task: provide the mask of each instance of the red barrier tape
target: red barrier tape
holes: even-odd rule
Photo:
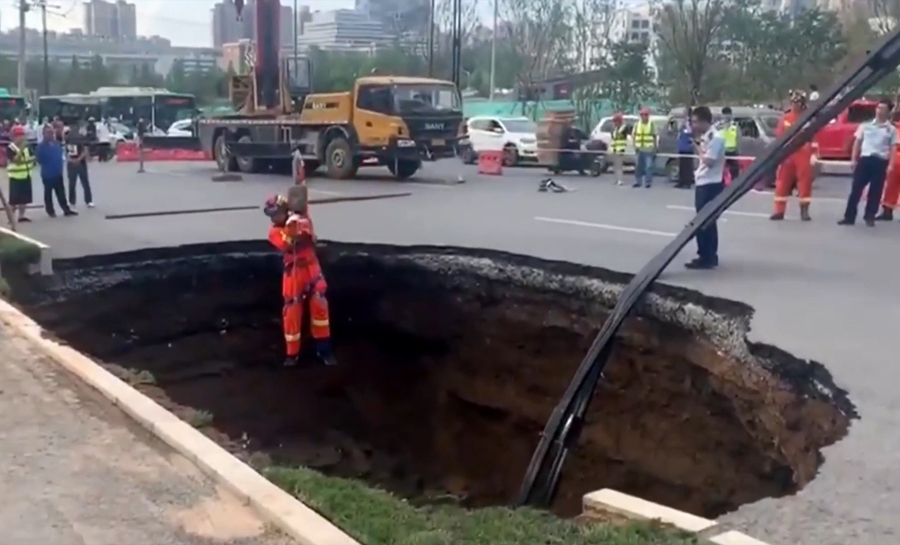
[[[211,157],[203,151],[179,149],[144,149],[144,162],[174,161],[206,161],[211,160]],[[139,162],[139,154],[137,145],[133,143],[120,143],[117,147],[116,152],[117,162]]]

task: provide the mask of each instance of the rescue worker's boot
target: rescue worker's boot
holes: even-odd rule
[[[801,204],[800,207],[800,211],[801,221],[811,221],[811,217],[809,214],[809,204]]]
[[[784,220],[785,216],[784,212],[776,212],[771,215],[769,219],[772,221],[779,221]]]
[[[287,356],[284,361],[283,366],[286,367],[294,367],[298,365],[298,357],[296,356]]]
[[[882,211],[879,215],[875,217],[875,220],[880,221],[891,221],[894,219],[893,214],[893,209],[886,207],[882,207]]]
[[[316,356],[320,363],[329,366],[337,365],[337,361],[334,355],[329,339],[316,340]]]

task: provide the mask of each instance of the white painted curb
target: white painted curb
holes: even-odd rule
[[[702,533],[708,540],[717,545],[770,545],[739,532],[731,531],[719,532],[717,522],[651,502],[610,489],[604,489],[583,495],[583,511],[587,513],[593,511],[608,512],[638,520],[654,520],[689,533]]]
[[[198,431],[91,360],[82,353],[44,337],[44,332],[40,326],[6,301],[0,300],[0,322],[17,331],[43,352],[103,395],[142,425],[219,482],[226,486],[267,520],[303,545],[361,545],[326,519],[276,486]]]
[[[4,235],[16,238],[24,242],[32,244],[36,246],[40,249],[40,261],[38,265],[38,272],[42,275],[48,276],[53,274],[52,261],[52,255],[50,246],[25,235],[4,227],[0,227],[0,232]]]

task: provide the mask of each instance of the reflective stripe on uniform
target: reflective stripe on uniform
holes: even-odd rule
[[[775,196],[774,199],[775,202],[786,202],[788,201],[788,197]]]
[[[649,121],[645,123],[640,121],[634,126],[634,144],[636,148],[641,149],[653,148],[655,145],[655,132],[653,124]]]
[[[805,198],[800,198],[798,199],[799,203],[804,204],[812,203],[811,202],[811,198],[807,198],[809,197]]]
[[[19,149],[13,144],[8,145],[15,153],[13,160],[8,163],[7,168],[7,173],[8,179],[15,180],[24,180],[30,177],[32,158],[30,152],[27,148]]]
[[[725,151],[737,151],[738,147],[738,131],[736,126],[730,125],[723,130],[723,135],[725,146]]]
[[[314,326],[321,327],[325,327],[329,326],[329,322],[330,323],[328,319],[323,320],[311,319],[311,325]]]
[[[611,141],[611,151],[617,154],[621,154],[625,152],[627,144],[627,136],[625,133],[626,126],[622,125],[614,129]]]
[[[288,342],[299,342],[301,339],[301,335],[299,334],[285,334],[285,340]]]

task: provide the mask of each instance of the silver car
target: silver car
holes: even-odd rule
[[[775,138],[775,130],[783,111],[766,108],[742,107],[732,107],[732,116],[739,129],[738,154],[742,156],[758,157],[763,151]],[[685,117],[685,108],[674,108],[669,114],[669,121],[665,131],[660,134],[659,147],[660,156],[656,159],[655,171],[666,176],[673,181],[677,181],[678,171],[678,158],[670,156],[678,154],[677,143],[679,132]],[[714,121],[718,123],[722,121],[721,107],[711,107]]]

